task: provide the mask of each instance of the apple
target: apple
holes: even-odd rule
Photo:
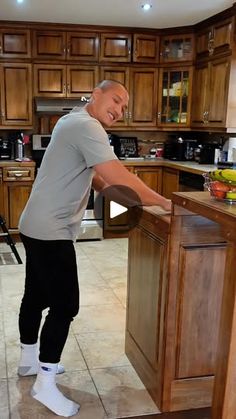
[[[211,191],[213,195],[214,196],[218,198],[224,199],[226,195],[227,192],[230,191],[230,186],[222,182],[218,181],[214,181],[212,182],[211,183]]]

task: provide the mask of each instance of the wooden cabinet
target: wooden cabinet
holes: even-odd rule
[[[2,28],[0,31],[0,58],[12,59],[19,58],[23,59],[31,57],[31,44],[30,29],[22,29]]]
[[[206,57],[215,56],[219,54],[226,53],[230,53],[232,49],[233,39],[233,21],[231,17],[227,19],[222,21],[222,20],[209,27],[199,30],[196,35],[196,55],[197,59],[206,58]]]
[[[32,126],[33,115],[32,102],[32,71],[31,64],[23,63],[2,63],[0,66],[0,83],[1,105],[1,109],[0,126],[11,128],[21,127],[28,128]]]
[[[127,310],[125,348],[126,354],[161,412],[184,410],[210,406],[211,405],[216,365],[216,351],[220,319],[220,308],[222,299],[224,274],[226,255],[226,244],[220,226],[201,217],[184,210],[174,213],[170,221],[170,216],[153,215],[151,211],[144,211],[137,227],[130,232],[129,239],[128,266]]]
[[[128,114],[128,125],[132,127],[156,127],[157,123],[157,99],[158,77],[158,69],[154,68],[130,68],[130,96]]]
[[[9,162],[9,166],[5,164],[3,167],[0,167],[2,174],[2,182],[0,188],[0,195],[2,187],[2,196],[3,200],[2,203],[1,214],[5,220],[8,228],[17,232],[19,218],[24,208],[29,197],[31,191],[34,178],[35,165],[33,162],[27,165],[24,163],[13,163],[13,164]]]
[[[166,36],[161,36],[160,41],[160,62],[163,63],[179,62],[186,61],[192,61],[194,53],[194,38],[193,34],[189,33],[190,34],[178,34]]]
[[[101,67],[100,80],[107,78],[111,78],[124,84],[129,92],[130,97],[128,109],[123,118],[116,123],[116,127],[152,127],[156,128],[157,120],[157,95],[158,73],[158,69],[154,68],[124,67],[117,67],[106,66]]]
[[[132,35],[127,33],[128,34],[122,33],[102,33],[100,39],[100,54],[99,61],[102,62],[131,62],[131,51]]]
[[[200,63],[196,65],[193,83],[194,87],[193,91],[191,125],[193,127],[199,127],[208,128],[212,127],[216,128],[225,127],[231,124],[234,125],[236,119],[233,115],[233,103],[235,107],[235,99],[230,91],[230,81],[233,83],[234,76],[230,57],[225,57],[206,62]],[[233,97],[229,102],[229,95]],[[227,120],[227,115],[232,119]],[[229,76],[232,72],[232,77]]]
[[[159,62],[159,36],[152,35],[146,34],[134,34],[133,37],[133,62],[146,63],[155,64]]]
[[[190,125],[191,93],[192,95],[192,76],[193,68],[185,66],[187,67],[164,68],[160,69],[158,96],[158,126],[175,127],[185,127]]]
[[[104,211],[104,223],[105,237],[113,237],[117,234],[119,235],[123,233],[123,236],[127,236],[129,228],[128,219],[128,214],[124,213],[116,217],[111,218],[110,209],[110,201],[105,198]],[[127,166],[126,168],[130,171],[136,175],[148,186],[156,192],[161,193],[162,177],[162,169],[153,167],[145,166]]]
[[[162,194],[165,198],[170,199],[171,199],[173,191],[174,192],[178,192],[179,190],[179,171],[175,169],[164,167],[163,166],[162,173]]]
[[[55,60],[70,60],[94,62],[98,60],[98,56],[99,40],[98,33],[94,32],[66,32],[53,30],[55,31],[34,31],[33,40],[33,56],[38,59]]]
[[[91,93],[98,81],[98,70],[97,66],[92,66],[52,64],[34,64],[34,96],[57,97],[74,97],[79,99],[79,96],[90,96]]]

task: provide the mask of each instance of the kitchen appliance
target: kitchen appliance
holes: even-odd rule
[[[138,148],[138,144],[137,137],[120,137],[116,135],[112,134],[108,134],[109,141],[111,146],[113,146],[114,151],[118,158],[122,159],[139,157]]]
[[[0,139],[0,160],[10,160],[12,157],[12,148],[10,140],[6,140]]]
[[[198,147],[198,143],[197,140],[189,139],[183,139],[180,137],[178,138],[171,138],[167,140],[164,144],[164,152],[163,157],[167,159],[179,161],[185,161],[187,160],[192,161],[195,159],[194,154],[194,150]]]
[[[219,148],[219,144],[217,143],[202,143],[199,158],[199,164],[214,164],[215,158],[215,149],[217,149]]]
[[[87,206],[80,226],[78,235],[76,241],[84,240],[97,240],[103,238],[103,200],[102,196],[92,189],[91,189]],[[32,157],[36,164],[36,170],[40,167],[41,162],[47,147],[51,139],[51,135],[32,135]]]
[[[228,141],[227,139],[223,147],[223,151],[227,152],[226,161],[231,162],[235,162],[236,160],[236,137],[229,137]]]
[[[59,114],[64,114],[68,113],[75,107],[82,107],[89,101],[89,97],[82,96],[75,99],[71,98],[40,98],[35,98],[35,110],[37,114],[43,114],[47,115],[52,114],[54,115]]]

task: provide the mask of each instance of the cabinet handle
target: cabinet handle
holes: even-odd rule
[[[66,83],[64,83],[63,86],[63,93],[66,93]]]
[[[2,54],[2,44],[0,42],[0,54]]]
[[[129,112],[128,117],[130,119],[132,119],[132,114],[133,113]]]
[[[161,112],[158,112],[157,115],[158,120],[162,119],[161,118]]]
[[[128,55],[132,54],[131,53],[131,49],[129,47],[128,51]]]
[[[22,177],[23,175],[23,173],[19,172],[14,172],[14,176],[17,177]]]
[[[5,117],[5,113],[2,109],[1,111],[1,116],[4,117]]]
[[[70,87],[68,82],[67,87],[67,93],[70,93]]]
[[[67,54],[70,54],[70,44],[67,48]]]

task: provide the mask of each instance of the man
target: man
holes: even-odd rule
[[[89,103],[82,109],[75,108],[71,113],[60,118],[53,131],[51,140],[34,183],[31,195],[21,217],[19,227],[26,254],[26,271],[25,290],[20,309],[19,324],[21,347],[21,358],[17,374],[24,376],[38,374],[31,395],[58,415],[68,417],[78,413],[79,405],[65,397],[56,386],[55,374],[64,371],[59,364],[62,351],[66,341],[71,321],[77,315],[79,308],[79,290],[74,247],[73,243],[86,206],[92,182],[94,188],[100,190],[112,185],[123,185],[135,191],[144,205],[161,205],[166,211],[170,210],[170,201],[151,190],[140,180],[124,168],[113,152],[109,144],[107,135],[103,127],[111,127],[122,115],[128,104],[128,93],[124,86],[117,82],[105,80],[94,89]],[[42,313],[45,308],[49,308],[40,336],[39,365],[37,357],[37,342]]]

